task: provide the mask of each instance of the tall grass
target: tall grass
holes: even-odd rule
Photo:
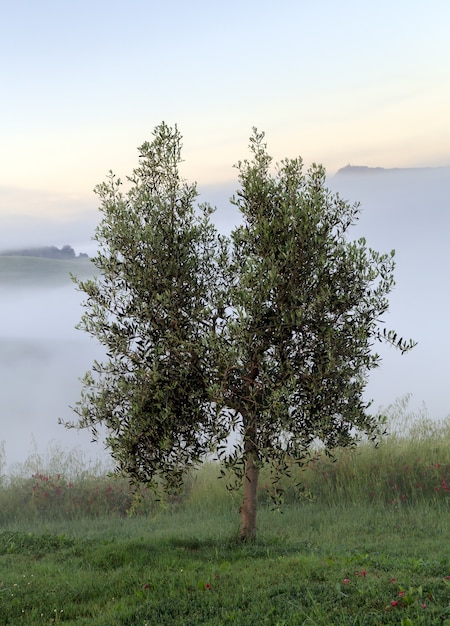
[[[450,502],[450,417],[440,422],[431,420],[424,409],[418,413],[408,412],[408,397],[392,405],[386,412],[388,433],[376,447],[365,441],[352,449],[338,450],[331,459],[321,450],[312,451],[308,461],[302,468],[292,467],[291,478],[284,478],[281,482],[284,492],[284,509],[293,503],[335,505],[343,506],[376,504],[388,507],[405,507],[416,504],[437,503],[447,506]],[[240,493],[228,492],[226,479],[219,479],[220,466],[213,462],[206,463],[188,476],[182,494],[175,496],[156,496],[149,490],[144,488],[137,499],[125,479],[112,476],[108,471],[112,469],[104,464],[89,464],[81,452],[66,453],[57,446],[52,446],[45,455],[32,454],[27,461],[7,476],[2,473],[2,450],[0,446],[0,524],[6,524],[19,519],[77,519],[107,516],[154,515],[160,512],[207,514],[212,511],[216,514],[239,510]],[[263,469],[259,489],[260,510],[272,508],[273,486],[269,472]]]
[[[321,452],[312,453],[310,461],[299,475],[304,497],[322,500],[328,503],[350,502],[357,503],[377,502],[397,506],[432,500],[450,502],[450,417],[441,421],[431,420],[424,408],[416,413],[408,411],[408,396],[398,401],[386,410],[387,432],[376,447],[365,441],[355,448],[337,451],[332,460]]]

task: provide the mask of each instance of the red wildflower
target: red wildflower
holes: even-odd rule
[[[210,583],[206,583],[205,586],[206,589],[211,589],[211,587]]]
[[[345,585],[349,583],[350,581],[350,579],[346,578],[343,580],[343,582]]]
[[[396,600],[394,600],[391,602],[391,606],[394,607],[398,606],[398,601]]]

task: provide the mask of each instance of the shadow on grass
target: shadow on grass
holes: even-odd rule
[[[210,538],[180,537],[174,536],[161,538],[143,537],[139,539],[86,539],[69,537],[64,534],[40,533],[29,533],[17,531],[1,531],[0,536],[0,555],[18,555],[31,556],[38,560],[46,555],[57,554],[79,558],[90,566],[102,570],[118,569],[128,565],[144,565],[151,560],[165,560],[170,556],[179,562],[195,560],[204,563],[218,559],[222,561],[235,562],[242,560],[286,557],[317,552],[317,548],[306,541],[294,543],[278,537],[258,539],[251,543],[243,543],[237,537],[219,538]]]

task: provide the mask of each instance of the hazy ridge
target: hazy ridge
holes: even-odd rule
[[[362,165],[351,165],[349,164],[341,168],[336,172],[335,176],[352,175],[357,175],[366,174],[370,175],[375,174],[420,174],[445,174],[450,175],[450,166],[430,167],[395,168],[386,168],[378,166],[375,167]]]
[[[93,275],[95,268],[91,261],[88,257],[78,257],[71,259],[61,259],[29,256],[11,255],[0,255],[0,287],[40,287],[63,286],[69,284],[71,280],[69,275],[73,274],[83,279]]]

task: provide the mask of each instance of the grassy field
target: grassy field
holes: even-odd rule
[[[84,469],[72,458],[69,463],[60,457],[44,467],[37,456],[11,476],[2,478],[0,493],[0,624],[162,625],[296,625],[450,625],[450,423],[420,419],[399,427],[375,449],[363,443],[352,452],[339,453],[334,463],[318,452],[311,455],[310,464],[296,476],[304,488],[298,491],[288,490],[282,510],[271,510],[269,475],[261,483],[257,542],[248,545],[237,543],[239,494],[229,493],[214,464],[207,464],[190,477],[182,495],[158,501],[148,492],[139,503],[135,503],[125,482],[109,478],[94,468]]]

